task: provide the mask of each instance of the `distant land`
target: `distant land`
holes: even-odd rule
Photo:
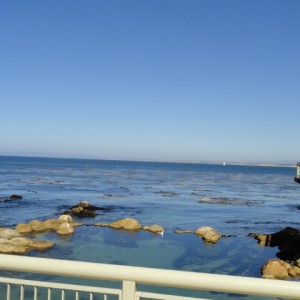
[[[120,161],[152,162],[167,163],[177,163],[200,164],[208,164],[223,165],[225,162],[225,166],[235,165],[246,166],[251,166],[274,167],[297,167],[297,161],[293,162],[288,161],[282,162],[245,162],[225,161],[215,160],[217,161],[207,160],[150,160],[152,159],[146,160],[136,160],[132,159],[116,158],[98,157],[86,155],[77,155],[79,156],[71,155],[48,154],[40,153],[29,153],[24,154],[10,153],[12,154],[4,153],[0,153],[0,156],[15,157],[26,157],[49,158],[73,159],[109,160]]]

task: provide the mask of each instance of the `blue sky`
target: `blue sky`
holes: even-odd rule
[[[261,162],[300,162],[300,1],[296,0],[179,0],[90,0],[14,1],[2,0],[0,4],[0,108],[0,155],[37,155],[71,157],[89,157],[109,159],[154,160]]]

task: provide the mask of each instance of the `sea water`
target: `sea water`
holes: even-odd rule
[[[34,219],[43,220],[57,217],[63,212],[81,201],[86,200],[93,205],[109,208],[109,211],[98,211],[95,218],[73,219],[88,226],[98,222],[109,223],[127,217],[135,218],[143,225],[159,224],[165,228],[163,237],[143,230],[136,232],[116,230],[105,227],[86,226],[76,227],[73,236],[61,237],[53,233],[39,234],[33,238],[40,240],[50,240],[56,243],[55,247],[44,252],[32,251],[25,255],[32,256],[126,265],[256,277],[260,277],[260,268],[270,258],[276,258],[277,248],[260,247],[254,239],[248,237],[248,233],[272,233],[289,226],[299,229],[299,216],[300,186],[292,181],[297,168],[252,166],[170,163],[70,159],[21,157],[0,157],[0,207],[1,211],[0,226],[13,228],[19,223],[25,223]],[[177,234],[173,232],[178,229],[189,229],[193,231],[202,226],[211,226],[220,233],[228,236],[221,239],[215,244],[208,244],[194,234]],[[13,194],[20,194],[24,198],[12,200],[7,199]]]

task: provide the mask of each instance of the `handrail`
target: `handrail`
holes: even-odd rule
[[[150,268],[125,266],[96,263],[41,258],[0,254],[0,269],[4,270],[63,276],[114,281],[120,281],[127,284],[132,282],[141,284],[182,288],[220,292],[253,295],[300,299],[300,282],[283,281],[237,276],[211,274]]]

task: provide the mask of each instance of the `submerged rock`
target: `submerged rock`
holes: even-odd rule
[[[223,236],[220,234],[214,229],[208,226],[206,226],[198,228],[195,232],[196,235],[201,236],[204,241],[212,243],[215,243]]]
[[[174,231],[177,235],[178,234],[193,233],[195,231],[191,230],[176,230]]]
[[[136,220],[132,218],[124,218],[124,219],[111,223],[108,226],[112,228],[118,229],[133,230],[138,230],[142,228],[142,225]]]

